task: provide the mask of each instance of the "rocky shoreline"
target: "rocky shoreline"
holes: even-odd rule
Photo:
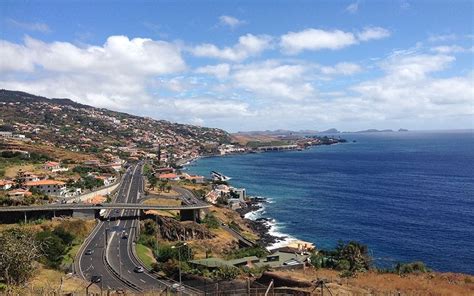
[[[280,237],[270,234],[271,227],[270,223],[274,219],[263,217],[261,217],[254,220],[245,217],[246,214],[258,211],[263,208],[263,204],[267,202],[265,198],[254,197],[247,203],[247,207],[236,210],[244,220],[248,223],[252,230],[258,234],[260,238],[257,242],[260,245],[264,247],[269,247],[278,242],[284,239],[286,237]]]

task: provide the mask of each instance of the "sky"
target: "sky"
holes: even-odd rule
[[[0,88],[23,91],[48,97],[66,97],[85,104],[169,121],[222,128],[230,132],[267,129],[322,130],[335,127],[340,130],[351,131],[373,128],[386,129],[407,128],[413,130],[474,128],[474,16],[473,1],[368,1],[255,1],[17,1],[2,0],[0,4]]]

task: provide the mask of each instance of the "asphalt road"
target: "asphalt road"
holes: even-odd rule
[[[102,275],[102,282],[98,285],[109,290],[120,290],[151,291],[162,292],[168,287],[169,289],[175,282],[166,280],[158,279],[154,274],[149,272],[145,268],[143,273],[138,273],[133,270],[140,265],[133,254],[136,235],[138,233],[139,219],[119,219],[122,217],[132,217],[136,216],[136,210],[126,209],[120,210],[109,210],[109,220],[100,223],[91,235],[91,239],[83,249],[79,257],[79,272],[85,278],[89,280],[95,275]],[[138,164],[129,168],[123,178],[123,181],[118,193],[116,203],[138,203],[143,190],[142,165]],[[191,289],[185,286],[181,294],[197,294]],[[87,249],[93,250],[92,255],[84,255]]]

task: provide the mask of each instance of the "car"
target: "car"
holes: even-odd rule
[[[140,266],[136,266],[134,269],[134,272],[137,273],[142,273],[144,272],[144,268]]]
[[[85,255],[92,255],[94,252],[95,251],[91,249],[87,249],[85,252]]]
[[[115,209],[115,213],[119,213],[119,209]]]
[[[97,283],[101,282],[102,278],[102,276],[100,275],[93,275],[91,278],[91,282],[93,283]]]
[[[128,239],[128,233],[124,232],[122,235],[122,239]]]
[[[178,283],[174,283],[171,288],[172,290],[176,292],[177,291],[184,291],[185,287]]]

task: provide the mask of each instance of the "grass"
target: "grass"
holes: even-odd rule
[[[152,263],[155,263],[156,261],[153,256],[151,249],[141,244],[137,243],[135,246],[136,251],[137,255],[147,268],[151,268],[152,267]]]
[[[147,205],[170,206],[180,206],[181,204],[181,200],[177,199],[165,198],[151,198],[143,202]],[[170,210],[168,211],[162,210],[158,210],[156,211],[152,211],[155,212],[161,216],[174,217],[179,214],[179,211]]]

